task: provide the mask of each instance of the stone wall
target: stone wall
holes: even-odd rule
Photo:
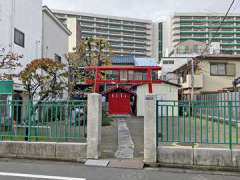
[[[201,167],[217,169],[235,169],[240,170],[240,149],[235,149],[231,150],[228,148],[206,148],[186,146],[172,146],[160,145],[158,148],[158,163],[160,163],[160,165],[171,166],[175,166]]]

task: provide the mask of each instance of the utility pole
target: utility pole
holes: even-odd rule
[[[195,80],[194,77],[194,58],[191,58],[191,99],[193,102],[194,98],[194,83],[195,85],[194,80]]]

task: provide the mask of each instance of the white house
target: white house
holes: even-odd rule
[[[43,10],[42,19],[43,24],[42,43],[42,57],[47,58],[54,59],[63,63],[66,63],[66,57],[65,57],[68,52],[68,39],[71,34],[71,31],[58,19],[57,18],[47,6],[43,6]]]
[[[170,100],[168,101],[176,100],[177,102],[178,98],[178,90],[180,86],[176,84],[164,81],[160,84],[153,84],[153,94],[156,94],[158,100]],[[144,103],[145,96],[148,92],[148,85],[144,84],[146,85],[143,85],[137,86],[136,94],[137,96],[137,116],[143,116],[144,114],[144,108],[145,110]],[[178,110],[176,109],[174,109],[174,116],[177,116],[178,112]]]
[[[42,41],[42,57],[45,58],[50,58],[62,63],[67,64],[66,55],[68,52],[68,41],[70,34],[71,36],[71,31],[58,19],[57,18],[47,6],[43,6],[43,11],[42,20],[43,24]],[[67,88],[63,93],[63,94],[62,98],[66,99],[68,95],[67,90]]]
[[[4,48],[6,52],[11,52],[16,53],[24,57],[20,60],[22,67],[17,68],[13,73],[18,74],[25,66],[27,64],[33,59],[39,58],[41,57],[42,47],[42,0],[0,0],[0,32],[1,36],[0,41],[0,49]],[[18,85],[21,83],[18,79],[15,79],[15,83],[14,90],[22,90],[22,87]]]

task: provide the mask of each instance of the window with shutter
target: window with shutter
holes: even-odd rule
[[[235,76],[236,72],[236,68],[235,64],[218,63],[213,63],[211,64],[210,65],[210,75],[213,76]]]

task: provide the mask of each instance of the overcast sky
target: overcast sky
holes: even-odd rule
[[[110,15],[117,16],[121,16],[146,19],[157,20],[163,17],[173,13],[174,11],[181,12],[206,12],[210,13],[215,12],[225,13],[227,10],[232,0],[43,0],[43,3],[51,8],[58,9],[79,11],[82,12],[94,13]],[[240,0],[236,0],[231,12],[234,13],[240,13]]]

